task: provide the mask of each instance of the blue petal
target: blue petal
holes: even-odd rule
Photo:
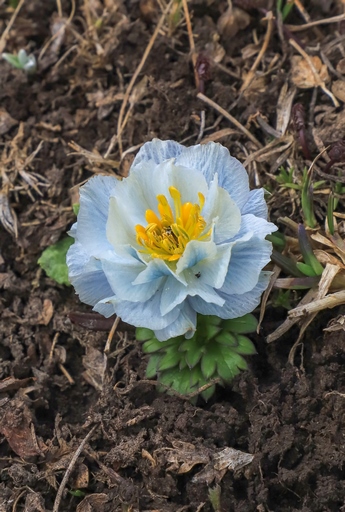
[[[171,311],[178,305],[182,303],[185,299],[188,293],[188,289],[187,285],[180,284],[182,282],[177,281],[175,277],[171,276],[166,279],[162,292],[160,306],[160,314],[164,315]]]
[[[227,273],[229,264],[232,244],[217,245],[213,242],[201,242],[196,240],[192,240],[187,245],[185,250],[176,267],[176,275],[181,276],[186,269],[192,269],[192,273],[196,284],[204,284],[209,285],[215,288],[220,288],[224,282],[225,277]]]
[[[220,291],[230,295],[238,293],[239,289],[243,293],[247,292],[253,289],[257,283],[262,269],[269,262],[272,251],[272,243],[255,237],[248,241],[235,243],[232,249],[230,262],[225,281]]]
[[[134,160],[132,165],[132,169],[137,166],[147,161],[153,161],[157,164],[161,163],[166,160],[177,157],[185,148],[180,144],[174,141],[169,140],[165,141],[162,141],[158,139],[154,139],[150,142],[145,143],[139,151]]]
[[[161,286],[166,278],[162,277],[143,284],[138,284],[134,285],[133,283],[138,275],[146,266],[134,259],[128,259],[128,261],[109,261],[103,260],[102,265],[104,272],[113,291],[117,298],[116,299],[137,302],[144,302],[151,298]]]
[[[230,239],[238,233],[241,223],[241,214],[237,205],[230,196],[226,190],[218,186],[218,175],[216,174],[214,179],[211,183],[206,199],[202,214],[207,224],[207,229],[209,229],[209,224],[214,221],[214,232],[213,240],[218,244]]]
[[[264,198],[265,191],[262,187],[261,189],[256,189],[249,192],[248,200],[243,207],[241,211],[242,215],[248,214],[252,214],[258,217],[262,218],[266,220],[268,214],[268,210],[266,202]]]
[[[210,142],[204,145],[198,145],[187,148],[177,157],[176,164],[180,164],[190,168],[198,169],[206,178],[206,182],[210,184],[216,172],[219,176],[219,186],[227,190],[240,209],[246,203],[249,190],[249,184],[247,172],[240,162],[236,158],[232,157],[227,149],[218,143]]]
[[[127,301],[120,301],[116,299],[109,299],[109,303],[113,304],[116,314],[121,317],[123,321],[137,327],[145,327],[152,330],[163,329],[176,320],[179,316],[181,307],[177,306],[174,310],[163,316],[159,315],[161,296],[161,291],[158,291],[154,296],[144,303],[138,303]]]
[[[239,231],[231,241],[241,240],[244,236],[247,240],[253,236],[264,238],[269,234],[270,234],[278,229],[274,224],[269,222],[262,218],[257,217],[251,214],[247,214],[242,216],[241,222],[241,226]]]
[[[109,303],[105,303],[111,299],[115,299],[115,296],[111,296],[98,302],[93,308],[93,311],[95,311],[107,318],[115,314],[115,310],[113,304]]]
[[[69,278],[71,283],[74,287],[82,302],[93,306],[102,299],[114,294],[103,271],[101,261],[90,256],[85,252],[84,248],[79,242],[75,242],[68,251],[66,259],[69,271]]]
[[[228,271],[229,263],[233,243],[230,244],[225,244],[216,246],[216,255],[213,257],[207,258],[195,264],[192,269],[193,271],[194,278],[199,279],[197,280],[218,290],[223,284]]]
[[[217,306],[213,304],[209,304],[198,297],[193,297],[189,299],[191,306],[199,313],[205,315],[213,315],[218,316],[223,319],[228,319],[237,318],[253,311],[260,302],[261,296],[264,290],[267,288],[271,274],[270,272],[261,272],[258,283],[256,285],[252,290],[243,294],[236,294],[230,295],[220,292],[219,293],[225,300],[225,304],[221,307]]]
[[[76,234],[74,225],[71,229],[75,235],[76,240],[80,242],[87,253],[96,257],[103,257],[107,251],[112,251],[112,248],[107,239],[106,234],[106,226],[109,208],[109,199],[114,190],[121,187],[121,182],[112,177],[99,175],[90,179],[80,190],[80,208],[77,219]]]
[[[180,313],[177,319],[173,322],[163,329],[159,330],[155,330],[155,335],[159,341],[165,341],[174,337],[179,336],[184,334],[186,338],[190,339],[195,333],[196,327],[197,318],[195,310],[189,305],[188,300],[183,304],[183,308]]]
[[[174,278],[185,285],[187,284],[182,274],[181,276],[176,275],[174,271],[170,269],[164,260],[156,258],[150,261],[147,265],[145,269],[138,275],[133,284],[141,284],[146,283],[164,276],[174,276]]]

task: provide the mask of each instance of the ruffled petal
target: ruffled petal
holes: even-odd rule
[[[184,281],[187,283],[185,269],[191,269],[189,276],[192,276],[195,287],[206,284],[215,288],[220,288],[224,282],[225,277],[227,273],[230,257],[232,244],[225,244],[217,246],[214,242],[201,242],[196,240],[192,240],[187,245],[185,250],[176,267],[176,276],[184,276]],[[190,283],[190,278],[188,283]]]
[[[241,222],[241,226],[239,231],[231,241],[236,241],[242,239],[244,236],[247,240],[253,236],[261,238],[265,238],[269,234],[270,234],[278,229],[275,225],[262,218],[257,217],[252,214],[247,214],[242,216]]]
[[[230,295],[235,294],[240,290],[245,293],[253,289],[258,281],[261,271],[270,260],[272,249],[272,244],[266,240],[255,237],[248,241],[235,243],[232,249],[230,263],[224,284],[219,291]]]
[[[209,304],[200,298],[198,297],[191,297],[189,301],[192,307],[199,313],[203,315],[213,315],[218,316],[223,319],[228,319],[237,318],[253,311],[260,302],[261,296],[264,290],[267,288],[271,274],[270,272],[261,272],[258,282],[254,288],[248,292],[243,294],[234,294],[230,295],[220,292],[219,293],[225,300],[224,306],[220,307],[213,304]]]
[[[249,192],[248,200],[242,208],[241,213],[242,215],[251,214],[261,218],[267,220],[268,210],[266,202],[264,198],[265,191],[262,187],[261,189],[256,189]]]
[[[133,283],[138,275],[145,267],[145,265],[132,258],[131,260],[113,263],[115,261],[103,261],[102,265],[103,270],[114,293],[119,300],[123,300],[137,302],[145,302],[153,296],[163,283],[164,277],[157,278],[143,284],[133,284]]]
[[[186,167],[196,169],[202,172],[209,184],[214,178],[216,172],[219,176],[219,186],[225,189],[240,208],[246,203],[249,190],[249,182],[247,172],[241,163],[235,158],[230,155],[229,150],[218,143],[210,142],[204,145],[197,145],[187,148],[176,158],[176,164],[184,165]]]
[[[107,239],[106,234],[106,227],[109,210],[109,201],[110,197],[117,187],[121,188],[121,182],[112,177],[99,175],[90,179],[80,190],[80,208],[77,219],[77,226],[72,226],[72,232],[77,241],[81,243],[85,251],[90,255],[97,257],[102,257],[109,251],[113,250]]]
[[[163,316],[159,314],[161,298],[161,291],[158,291],[152,298],[147,301],[142,303],[126,301],[122,301],[110,298],[108,303],[113,304],[115,312],[125,322],[138,327],[145,327],[154,330],[158,330],[163,329],[176,320],[179,316],[181,307],[177,306],[174,310]]]
[[[102,268],[102,264],[100,260],[89,256],[84,249],[80,242],[76,242],[69,248],[66,259],[69,271],[69,279],[81,301],[85,303],[93,306],[102,299],[114,294],[111,288]]]
[[[215,173],[215,178],[211,183],[206,199],[202,214],[208,226],[207,230],[212,222],[214,225],[213,239],[215,243],[219,244],[232,238],[238,233],[241,223],[241,213],[235,201],[231,198],[226,190],[218,186],[218,175]]]
[[[185,285],[187,284],[182,274],[177,276],[173,269],[169,268],[165,261],[161,259],[152,259],[148,264],[144,270],[137,276],[133,284],[141,284],[146,283],[158,278],[166,276],[172,276],[181,283]]]
[[[134,160],[132,164],[132,168],[133,170],[136,166],[140,166],[143,162],[152,161],[156,163],[154,164],[159,164],[169,159],[178,157],[185,148],[185,147],[178,143],[174,141],[170,140],[164,141],[157,139],[153,139],[153,140],[144,144],[139,151]]]
[[[184,334],[187,339],[189,339],[194,335],[196,328],[197,316],[195,311],[189,304],[187,300],[183,305],[183,309],[181,310],[179,315],[177,319],[165,328],[160,330],[155,330],[155,334],[156,338],[160,341],[164,341]]]

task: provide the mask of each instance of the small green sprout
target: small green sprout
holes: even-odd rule
[[[60,241],[44,250],[42,254],[38,260],[38,263],[50,278],[54,279],[57,283],[66,285],[70,285],[68,274],[68,270],[66,262],[66,255],[69,248],[74,242],[74,238],[67,237],[60,240]]]
[[[278,10],[281,14],[283,22],[284,22],[291,11],[294,5],[294,0],[287,0],[283,6],[283,0],[277,0],[277,12]]]
[[[300,262],[296,263],[297,268],[305,275],[309,277],[321,276],[323,272],[324,268],[314,255],[307,233],[303,225],[301,223],[298,229],[298,237],[301,253],[305,262]]]
[[[213,488],[209,488],[208,491],[208,496],[214,512],[220,512],[222,511],[221,502],[221,488],[217,483]]]
[[[24,49],[20,49],[17,55],[8,53],[3,53],[2,58],[4,59],[15,68],[20,69],[24,71],[28,74],[34,74],[37,69],[37,64],[35,56],[32,54],[27,55],[26,51]]]
[[[143,352],[150,355],[146,373],[147,378],[151,379],[157,375],[158,381],[166,387],[182,395],[192,395],[200,389],[206,387],[200,394],[206,401],[212,396],[215,390],[215,384],[211,383],[216,380],[223,385],[230,382],[242,370],[247,369],[247,363],[242,356],[255,354],[256,350],[253,344],[245,334],[256,331],[257,321],[253,315],[248,314],[243,317],[229,320],[223,320],[215,316],[206,316],[198,315],[197,330],[191,340],[181,336],[161,342],[155,337],[153,331],[145,328],[137,328],[136,333],[137,340],[143,342]]]

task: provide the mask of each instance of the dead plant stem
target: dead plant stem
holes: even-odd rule
[[[261,143],[257,140],[255,136],[250,133],[241,123],[224,109],[212,100],[206,96],[202,93],[198,93],[197,98],[203,101],[217,111],[227,119],[234,125],[243,133],[259,148],[263,147]]]

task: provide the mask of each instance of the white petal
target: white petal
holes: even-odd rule
[[[189,299],[191,306],[199,313],[205,315],[213,315],[218,316],[223,319],[228,319],[237,318],[253,311],[260,302],[261,295],[268,285],[271,273],[269,272],[261,272],[257,285],[250,291],[243,294],[237,294],[229,295],[219,292],[221,296],[225,299],[225,304],[221,307],[217,306],[213,304],[209,304],[198,297],[193,297]]]
[[[174,141],[169,140],[165,141],[162,141],[158,139],[154,139],[150,142],[145,143],[139,151],[134,160],[132,166],[131,170],[135,167],[147,161],[153,161],[157,164],[161,163],[166,160],[177,157],[185,148],[180,144]]]
[[[207,194],[205,204],[202,212],[209,229],[209,225],[213,220],[214,224],[214,229],[213,240],[218,244],[233,238],[239,231],[241,223],[241,213],[236,203],[230,196],[226,190],[218,186],[218,176],[216,173],[215,178],[211,183]]]
[[[79,242],[75,242],[68,251],[66,259],[69,271],[69,278],[71,283],[74,287],[82,302],[94,306],[98,301],[114,294],[103,271],[101,261],[92,257],[91,257],[85,252],[84,248]]]
[[[165,328],[160,330],[155,330],[155,335],[159,341],[165,341],[169,339],[177,336],[184,335],[189,339],[193,336],[196,329],[197,316],[195,310],[189,305],[188,301],[186,301],[177,319]]]
[[[187,167],[196,169],[202,172],[209,184],[213,179],[216,172],[219,176],[219,186],[226,189],[239,208],[243,206],[247,200],[249,189],[249,184],[247,172],[240,162],[236,158],[232,157],[227,149],[218,143],[210,142],[204,145],[198,145],[187,148],[176,158],[176,163]]]
[[[134,259],[126,261],[121,262],[105,261],[102,262],[103,270],[114,293],[119,300],[123,300],[137,302],[145,302],[153,296],[163,283],[166,278],[162,277],[143,284],[133,284],[133,283],[138,275],[146,266]]]
[[[244,293],[253,289],[257,283],[262,269],[269,262],[272,251],[272,244],[268,241],[255,237],[246,242],[238,242],[233,246],[231,256],[228,272],[226,276],[225,281],[220,291],[230,295],[241,292]]]
[[[109,199],[114,190],[122,185],[116,178],[98,175],[90,179],[80,190],[80,208],[77,219],[76,234],[76,240],[80,242],[87,253],[96,257],[104,256],[107,251],[113,250],[107,239],[106,234],[106,229],[109,207]],[[75,235],[75,225],[72,229]]]
[[[178,275],[182,273],[185,269],[194,267],[197,263],[207,258],[211,259],[215,257],[217,253],[217,248],[215,243],[211,241],[207,242],[205,241],[191,240],[186,246],[183,254],[177,263],[176,268],[176,274]]]
[[[256,189],[249,192],[248,200],[247,201],[240,211],[242,215],[248,214],[252,214],[258,217],[262,218],[266,220],[267,218],[268,210],[266,202],[264,198],[265,191],[262,187],[261,189]]]
[[[135,240],[136,236],[135,227],[138,224],[146,226],[147,222],[145,218],[146,210],[151,209],[158,215],[158,206],[157,195],[164,195],[173,209],[173,201],[169,192],[169,187],[173,186],[180,191],[182,203],[186,202],[199,203],[198,191],[207,196],[208,187],[205,179],[198,171],[174,165],[173,159],[158,165],[145,162],[136,167],[116,191],[110,202],[110,208],[107,229],[107,236],[113,246],[129,243],[139,247]]]
[[[223,284],[228,271],[229,263],[233,243],[216,246],[216,255],[213,257],[207,258],[199,262],[192,268],[194,276],[198,279],[198,281],[208,285],[218,290]]]
[[[230,258],[232,244],[217,245],[213,242],[206,242],[191,240],[187,245],[183,255],[178,262],[176,268],[176,275],[183,277],[185,269],[192,269],[191,274],[194,276],[195,286],[205,284],[216,288],[220,288],[224,282],[225,277],[228,271],[228,267]]]

